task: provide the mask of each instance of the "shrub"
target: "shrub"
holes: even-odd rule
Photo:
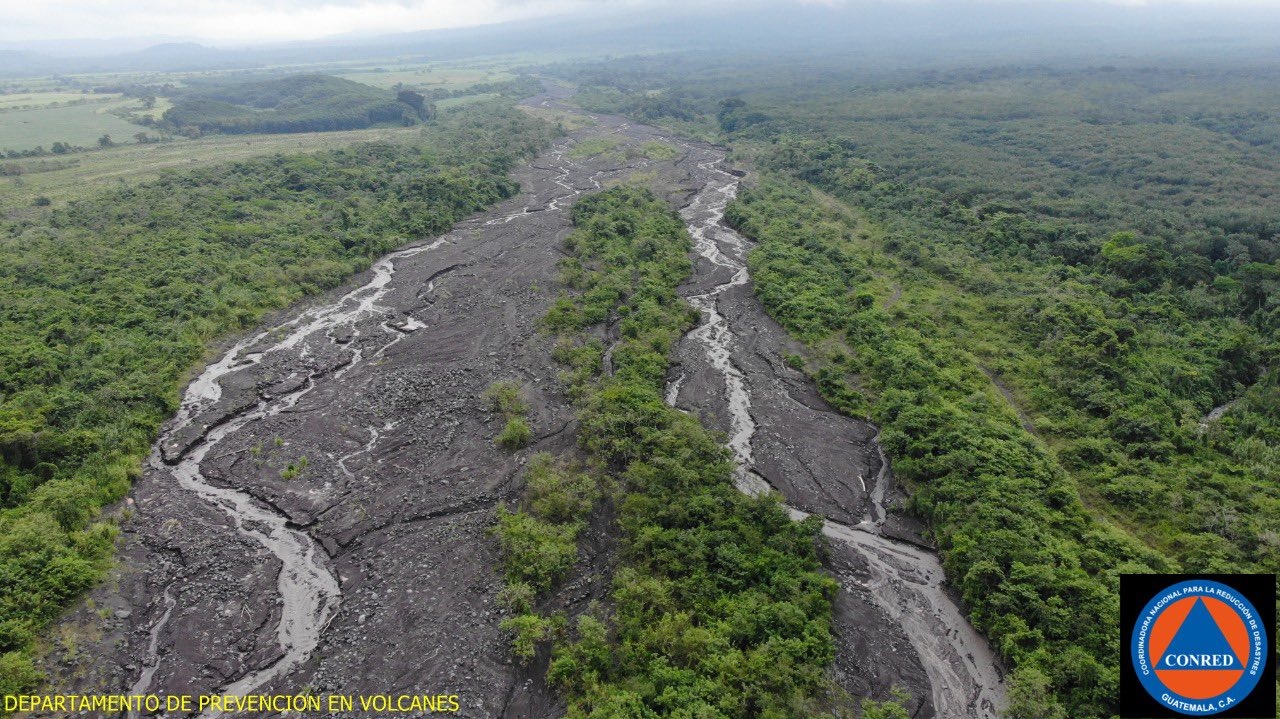
[[[537,643],[546,639],[549,632],[550,622],[546,619],[536,614],[530,613],[523,613],[516,616],[503,620],[500,625],[502,629],[512,632],[513,636],[512,645],[513,654],[524,664],[535,655]]]
[[[503,429],[496,439],[499,445],[509,450],[515,450],[520,449],[528,445],[532,438],[532,430],[527,421],[519,417],[511,417],[506,422]]]
[[[576,538],[581,528],[581,524],[557,525],[540,519],[523,511],[511,512],[502,507],[497,514],[498,523],[494,531],[503,551],[506,575],[510,580],[526,584],[537,593],[544,592],[571,567],[577,556]]]
[[[598,498],[600,493],[596,480],[587,473],[576,471],[571,467],[557,465],[554,458],[549,453],[539,452],[531,459],[526,475],[526,495],[531,513],[550,522],[562,523],[579,520],[587,515]]]
[[[777,183],[746,191],[728,214],[760,244],[750,257],[757,292],[767,310],[791,331],[808,339],[815,349],[835,340],[854,351],[830,356],[813,372],[819,391],[840,410],[857,416],[868,411],[881,428],[885,451],[894,458],[895,475],[917,486],[910,504],[933,528],[947,574],[962,590],[970,618],[1023,679],[1025,696],[1037,695],[1036,716],[1057,716],[1066,705],[1076,717],[1106,716],[1118,679],[1114,648],[1118,642],[1113,624],[1068,622],[1060,612],[1065,605],[1081,616],[1106,617],[1116,607],[1114,572],[1117,567],[1169,568],[1156,554],[1093,522],[1080,500],[1076,486],[1041,443],[1027,433],[970,356],[917,316],[899,322],[874,305],[862,306],[844,278],[859,276],[867,257],[835,250],[845,242],[805,189]],[[1150,414],[1130,413],[1124,430],[1137,441],[1151,439]],[[848,381],[854,375],[877,400],[869,405]],[[1080,452],[1073,461],[1106,454],[1106,444]],[[844,312],[827,312],[829,297],[843,297]],[[807,235],[790,229],[801,226],[812,229]]]
[[[254,325],[265,312],[337,284],[414,235],[439,233],[464,216],[514,194],[519,187],[505,175],[514,162],[548,143],[552,129],[503,103],[474,105],[427,127],[413,144],[368,143],[303,155],[278,155],[167,173],[156,180],[108,188],[69,204],[19,218],[0,218],[0,397],[0,654],[0,688],[29,685],[31,665],[22,660],[36,634],[101,575],[112,549],[112,526],[95,520],[101,506],[124,496],[164,419],[177,409],[179,384],[215,337]],[[303,471],[301,460],[282,475]]]
[[[829,624],[834,582],[820,574],[817,553],[820,519],[792,522],[775,497],[751,498],[736,490],[728,449],[696,419],[665,405],[662,395],[672,342],[698,317],[674,291],[690,270],[688,235],[669,208],[643,189],[620,187],[581,200],[572,211],[577,230],[567,244],[575,260],[570,277],[583,291],[567,297],[556,312],[593,322],[624,316],[625,331],[613,350],[614,374],[601,377],[597,347],[580,336],[560,339],[556,358],[571,365],[565,375],[579,407],[579,443],[593,462],[619,483],[618,523],[622,531],[621,565],[611,586],[612,608],[579,617],[572,641],[556,640],[547,679],[568,692],[570,717],[689,715],[711,719],[743,716],[812,717],[812,699],[826,688],[825,668],[835,654]],[[531,516],[520,520],[521,536],[538,535],[538,544],[554,543],[541,517],[567,518],[584,511],[598,490],[581,475],[538,457],[530,465],[528,496]],[[519,551],[504,552],[512,563]],[[563,528],[555,541],[568,539]]]
[[[528,404],[523,395],[523,388],[518,382],[511,380],[501,380],[493,383],[485,390],[482,397],[491,411],[498,412],[509,416],[526,414],[529,409]]]

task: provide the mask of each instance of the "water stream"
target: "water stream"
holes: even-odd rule
[[[168,471],[179,485],[228,515],[236,531],[267,549],[282,565],[276,582],[280,600],[280,615],[275,636],[283,652],[278,660],[220,689],[218,693],[244,696],[305,661],[317,646],[323,629],[336,613],[342,595],[338,581],[319,546],[307,532],[294,526],[286,515],[243,491],[210,483],[201,473],[201,462],[215,446],[250,423],[291,409],[322,380],[322,374],[312,372],[298,388],[273,397],[261,396],[254,406],[215,426],[166,467],[158,449],[152,454],[152,466]],[[294,319],[239,341],[188,385],[180,411],[171,425],[161,436],[156,448],[166,445],[195,422],[222,397],[222,378],[260,363],[268,354],[294,348],[311,336],[322,333],[333,343],[333,329],[349,326],[355,335],[355,323],[375,312],[395,273],[395,262],[439,247],[448,240],[442,237],[433,242],[395,252],[374,263],[369,281],[329,304],[303,311]],[[148,660],[132,691],[140,695],[150,690],[160,659],[156,655],[159,637],[169,619],[175,603],[172,585],[164,595],[166,610],[151,628]],[[362,352],[353,347],[339,374],[361,361]],[[242,355],[245,350],[276,336],[281,337],[266,348]]]
[[[825,520],[822,533],[831,539],[854,547],[868,562],[870,593],[890,618],[899,623],[919,656],[931,684],[933,705],[939,717],[954,718],[994,719],[1005,704],[1003,680],[987,641],[973,629],[945,588],[945,578],[938,557],[925,549],[882,535],[890,463],[878,445],[879,433],[874,440],[881,464],[870,490],[867,517],[855,527]],[[727,281],[688,299],[706,318],[689,336],[703,345],[708,362],[723,377],[726,386],[730,426],[729,446],[738,464],[737,485],[745,493],[756,494],[771,490],[766,480],[753,470],[752,439],[757,427],[751,415],[751,390],[741,370],[732,362],[732,349],[737,337],[729,320],[717,310],[720,295],[750,280],[746,263],[747,241],[723,223],[725,207],[736,197],[739,178],[718,168],[718,159],[698,165],[714,177],[682,212],[698,253],[708,261],[733,273]],[[680,387],[675,383],[667,391],[668,403],[673,405]],[[794,518],[802,520],[806,513],[787,507]]]
[[[173,585],[165,587],[162,597],[165,609],[161,616],[149,629],[149,636],[146,656],[144,660],[142,672],[130,691],[130,695],[137,696],[145,694],[150,687],[155,673],[159,666],[160,660],[158,651],[161,633],[171,617],[177,602],[173,592]],[[135,708],[127,713],[128,719],[138,719],[139,713]]]
[[[281,610],[276,635],[283,653],[279,659],[219,689],[217,693],[243,696],[256,691],[308,659],[319,643],[322,632],[335,615],[341,599],[340,585],[319,544],[304,530],[294,526],[286,515],[244,491],[212,484],[201,474],[200,465],[214,447],[252,422],[290,410],[326,376],[314,371],[294,390],[275,396],[263,396],[253,405],[226,419],[203,416],[223,397],[223,378],[261,363],[270,354],[286,350],[297,350],[299,360],[309,355],[308,338],[319,336],[338,346],[336,329],[347,329],[347,358],[327,379],[336,380],[367,359],[355,339],[362,335],[356,324],[383,310],[378,304],[391,288],[397,261],[436,249],[451,239],[447,237],[392,253],[373,264],[370,280],[330,303],[303,311],[293,319],[239,340],[187,386],[179,412],[157,443],[151,459],[152,466],[170,474],[180,486],[226,513],[236,531],[267,549],[281,564],[277,582]],[[572,170],[579,165],[566,157],[568,146],[562,145],[551,152],[556,190],[541,209],[528,206],[483,224],[504,224],[539,211],[555,211],[585,191],[571,184]],[[161,636],[174,610],[180,588],[171,584],[164,593],[165,610],[149,629],[150,641],[147,660],[133,689],[135,695],[149,692],[162,659],[158,656]],[[411,316],[400,327],[377,321],[387,340],[367,358],[375,362],[411,332],[426,326]],[[363,447],[338,459],[338,468],[348,479],[354,475],[345,462],[371,450],[383,432],[394,427],[394,422],[380,429],[369,427],[370,439]],[[194,423],[203,421],[205,433],[184,450],[178,450]],[[600,189],[599,172],[586,178],[591,186]],[[178,456],[167,456],[162,447]]]

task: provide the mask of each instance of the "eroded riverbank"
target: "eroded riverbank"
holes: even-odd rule
[[[854,695],[883,697],[896,685],[915,696],[914,716],[984,716],[1002,700],[993,660],[946,594],[934,554],[883,535],[910,535],[894,521],[891,474],[870,426],[833,413],[806,378],[780,359],[793,345],[753,300],[744,259],[749,244],[721,222],[740,180],[723,168],[724,152],[616,118],[592,115],[595,125],[576,132],[514,175],[525,192],[437,238],[420,241],[385,258],[344,289],[300,308],[289,319],[237,342],[193,381],[133,494],[135,516],[126,523],[122,569],[92,597],[106,615],[81,608],[66,623],[86,635],[76,655],[56,654],[50,660],[63,687],[182,693],[293,691],[348,693],[441,692],[460,695],[460,716],[547,717],[562,711],[537,670],[512,665],[496,596],[501,585],[496,547],[486,533],[496,504],[513,496],[524,457],[538,449],[571,452],[573,411],[560,393],[549,340],[535,325],[557,294],[556,268],[575,196],[639,176],[682,208],[702,259],[684,293],[709,319],[683,339],[668,398],[727,432],[746,489],[777,488],[797,510],[823,514],[834,548],[831,568],[845,589],[836,600],[838,655],[833,677]],[[529,450],[511,455],[493,446],[500,424],[478,398],[498,379],[520,380],[529,395],[534,441]],[[603,595],[607,527],[594,527],[567,602],[588,602]],[[574,145],[590,138],[618,139],[624,149],[658,141],[678,149],[675,158],[657,160],[623,150],[575,159]]]

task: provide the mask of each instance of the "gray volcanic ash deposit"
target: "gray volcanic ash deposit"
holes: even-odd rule
[[[1003,702],[1001,681],[987,644],[968,626],[943,586],[939,561],[890,510],[898,497],[872,427],[832,411],[805,377],[781,361],[794,345],[753,299],[744,261],[748,243],[722,224],[723,212],[742,180],[722,167],[724,152],[613,117],[593,116],[594,121],[513,174],[523,194],[457,225],[447,236],[420,240],[384,259],[340,290],[284,314],[279,321],[225,349],[187,389],[180,413],[167,425],[135,490],[118,571],[63,623],[81,638],[77,651],[55,650],[47,661],[58,692],[187,693],[456,694],[464,717],[548,717],[563,710],[541,679],[545,656],[526,668],[512,662],[496,594],[501,585],[498,550],[487,532],[497,505],[518,495],[521,466],[534,451],[574,452],[573,411],[560,392],[549,339],[535,325],[557,294],[556,267],[575,197],[638,175],[681,207],[696,241],[700,262],[684,293],[707,319],[680,343],[668,399],[727,433],[746,490],[773,487],[798,511],[825,515],[832,546],[830,569],[845,589],[836,600],[837,661],[831,676],[854,695],[882,697],[895,685],[913,694],[915,716],[987,717]],[[591,526],[580,566],[553,600],[572,613],[605,594],[613,541],[607,520]],[[480,399],[491,382],[518,380],[529,399],[533,443],[515,454],[494,446],[502,422]],[[622,148],[660,141],[680,150],[673,159],[653,160],[623,151],[575,160],[573,146],[598,136],[618,140]],[[529,102],[559,107],[553,93]]]

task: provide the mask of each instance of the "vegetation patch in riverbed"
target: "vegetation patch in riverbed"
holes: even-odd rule
[[[545,326],[561,335],[555,355],[565,367],[565,381],[579,408],[579,442],[596,474],[618,483],[610,495],[622,536],[620,563],[607,606],[594,608],[573,621],[539,616],[532,603],[507,625],[516,631],[517,653],[531,655],[537,640],[554,641],[548,679],[567,693],[570,717],[809,717],[822,714],[827,684],[823,674],[834,653],[829,617],[836,583],[819,572],[819,518],[793,523],[775,496],[749,497],[734,487],[731,457],[721,440],[694,417],[667,406],[662,398],[670,353],[676,341],[696,322],[699,314],[676,294],[676,287],[691,271],[689,238],[678,216],[646,190],[623,186],[584,198],[572,210],[577,231],[567,240],[561,278],[568,290],[545,317]],[[512,516],[523,515],[564,528],[582,525],[589,511],[584,492],[579,502],[556,522],[528,495],[518,512],[501,515],[498,533],[506,543]],[[620,338],[612,352],[613,374],[601,373],[603,347],[583,332],[606,321],[618,323]],[[532,555],[555,555],[569,529],[545,533],[547,550]],[[509,588],[522,581],[508,570]]]
[[[495,440],[500,446],[510,450],[516,450],[525,447],[532,438],[532,430],[526,418],[529,409],[523,388],[519,383],[511,380],[501,380],[492,384],[485,392],[482,398],[491,410],[504,420],[504,425]]]
[[[622,143],[620,139],[612,137],[594,137],[578,141],[569,152],[571,158],[584,160],[605,155],[614,155]]]

